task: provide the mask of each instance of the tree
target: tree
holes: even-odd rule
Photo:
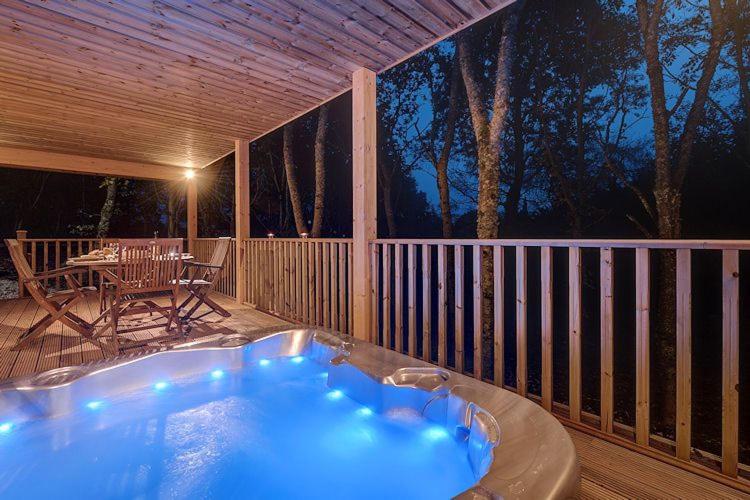
[[[515,5],[506,8],[502,16],[498,17],[501,33],[496,50],[496,62],[491,103],[485,103],[483,88],[478,78],[477,62],[470,47],[469,33],[465,32],[458,35],[457,40],[459,64],[467,96],[472,126],[474,132],[477,151],[478,174],[477,237],[481,239],[493,239],[498,237],[499,225],[498,209],[499,195],[501,141],[505,127],[509,104],[510,71],[520,11],[523,7],[523,1],[518,1]],[[484,248],[482,263],[482,290],[483,294],[482,309],[483,325],[482,340],[485,345],[491,345],[493,336],[492,321],[492,306],[493,286],[491,249]],[[488,349],[484,349],[484,364],[489,365],[491,354]]]
[[[288,124],[283,127],[283,161],[290,198],[295,225],[298,236],[308,232],[304,216],[304,210],[297,180],[296,166],[294,162],[293,147],[293,134],[294,136],[293,124]]]
[[[456,127],[459,115],[461,84],[461,76],[458,60],[458,54],[455,46],[445,55],[438,49],[425,51],[415,59],[415,68],[425,82],[425,86],[429,96],[429,101],[433,116],[427,129],[423,130],[415,123],[415,128],[418,136],[417,153],[423,155],[435,170],[436,182],[439,198],[442,234],[443,238],[452,238],[453,232],[450,185],[448,168],[455,141]]]
[[[699,128],[704,118],[711,84],[717,69],[725,37],[725,14],[720,0],[708,0],[708,33],[707,48],[701,57],[691,103],[684,101],[688,94],[686,88],[690,85],[684,75],[677,75],[664,63],[673,55],[674,26],[668,26],[665,16],[672,3],[667,0],[636,0],[636,10],[638,17],[649,85],[655,157],[655,176],[653,189],[656,236],[662,239],[676,239],[682,236],[682,198],[685,176],[690,165]],[[675,252],[662,252],[661,257],[661,270],[659,277],[658,317],[659,321],[656,338],[658,352],[662,355],[656,357],[658,370],[662,375],[662,393],[657,400],[661,407],[657,413],[665,422],[674,419],[674,365],[675,271]],[[668,107],[665,86],[665,73],[684,88],[673,108]],[[704,20],[701,12],[679,27],[691,34]],[[672,125],[673,118],[683,116],[677,113],[684,102],[685,110],[683,122]],[[677,140],[673,143],[673,130],[680,131]]]
[[[116,178],[112,177],[106,177],[101,185],[106,188],[106,196],[100,212],[100,216],[96,234],[97,238],[103,238],[107,236],[109,231],[111,219],[115,209],[118,182]]]
[[[315,185],[314,206],[312,230],[311,236],[314,238],[320,237],[324,217],[325,199],[326,171],[325,166],[326,138],[328,123],[328,104],[323,104],[319,109],[317,123],[314,148],[315,170]]]

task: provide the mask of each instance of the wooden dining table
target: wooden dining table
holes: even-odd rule
[[[118,264],[118,258],[83,259],[80,257],[75,257],[67,260],[65,264],[70,267],[75,267],[96,272],[102,277],[102,280],[113,284],[117,282],[117,278],[113,272]],[[110,309],[106,309],[101,312],[100,316],[93,321],[92,325],[96,325],[106,317]],[[188,253],[182,253],[181,260],[184,262],[194,260],[194,256]]]

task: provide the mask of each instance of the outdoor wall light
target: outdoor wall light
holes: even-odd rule
[[[275,237],[274,233],[270,232],[267,235],[268,238],[270,239]]]

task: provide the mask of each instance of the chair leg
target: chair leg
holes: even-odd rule
[[[111,337],[110,352],[115,356],[119,354],[119,344],[117,336],[118,326],[118,313],[119,305],[114,300],[110,306],[111,322]]]

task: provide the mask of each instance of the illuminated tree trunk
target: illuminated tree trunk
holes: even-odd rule
[[[311,235],[314,239],[320,237],[324,217],[326,172],[325,165],[325,147],[326,135],[328,124],[328,105],[322,105],[319,110],[314,150],[315,164],[315,191],[313,221]]]
[[[97,229],[97,238],[103,238],[107,236],[109,231],[111,219],[114,212],[117,190],[117,179],[113,177],[106,177],[102,185],[106,187],[106,193],[105,200],[100,211],[100,217]]]
[[[509,104],[510,71],[512,55],[522,2],[518,2],[508,9],[504,20],[498,49],[493,98],[491,109],[486,111],[485,101],[473,65],[473,56],[465,36],[459,36],[457,40],[460,68],[467,95],[471,120],[477,146],[478,176],[477,237],[481,239],[494,239],[498,237],[499,225],[498,207],[499,203],[499,184],[501,139],[504,131]],[[482,318],[483,322],[482,341],[485,347],[492,345],[493,335],[492,319],[493,277],[492,254],[491,248],[483,248],[481,285],[483,298],[482,303]],[[489,366],[491,359],[491,349],[483,348],[483,368]]]
[[[283,129],[283,159],[294,219],[297,232],[300,236],[304,233],[308,232],[304,217],[302,202],[299,190],[296,172],[296,168],[293,158],[293,129],[291,125],[285,125]]]

